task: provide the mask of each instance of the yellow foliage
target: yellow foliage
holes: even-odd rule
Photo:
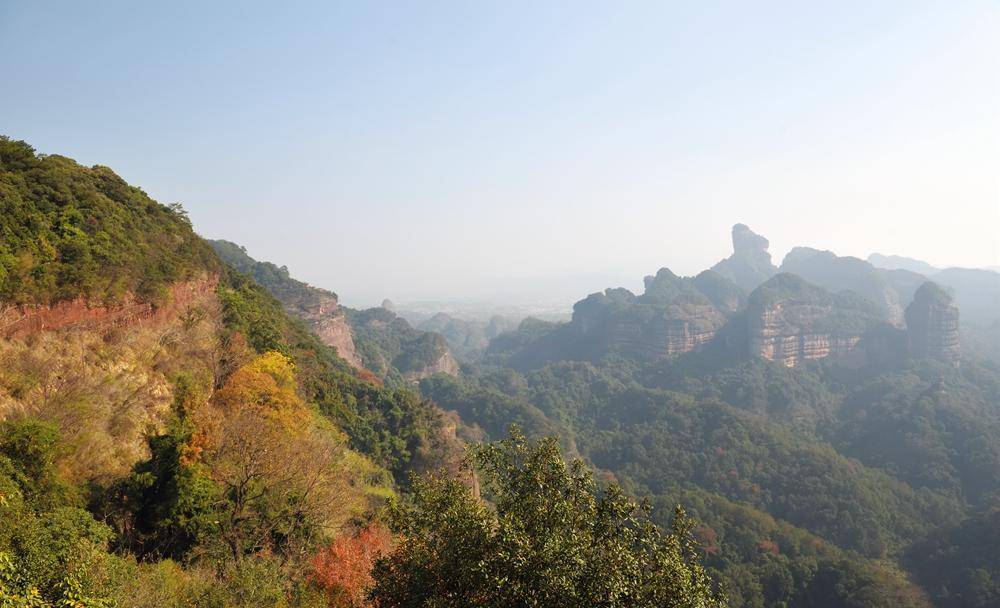
[[[248,408],[253,408],[263,414],[281,418],[302,413],[305,407],[297,392],[294,363],[282,353],[272,351],[259,356],[232,374],[226,383],[213,397],[213,403],[228,414]]]

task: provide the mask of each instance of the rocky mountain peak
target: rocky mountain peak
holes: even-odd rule
[[[763,253],[770,257],[768,253],[769,243],[768,239],[754,232],[747,225],[740,223],[736,223],[732,229],[732,239],[734,254],[741,255],[753,255]]]
[[[710,269],[734,283],[747,292],[751,291],[776,273],[777,269],[772,262],[768,251],[769,243],[768,239],[754,232],[746,224],[735,224],[732,229],[733,254]]]

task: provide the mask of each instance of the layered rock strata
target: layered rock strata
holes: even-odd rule
[[[92,301],[85,298],[78,298],[44,306],[0,306],[0,339],[20,338],[46,331],[69,329],[80,329],[101,331],[130,326],[142,321],[172,318],[184,311],[207,294],[214,294],[218,284],[218,276],[207,275],[196,279],[174,283],[168,288],[166,297],[156,301],[143,299],[133,294],[126,294],[113,304]]]
[[[954,304],[950,295],[934,283],[928,281],[918,289],[911,304],[907,307],[905,315],[911,356],[919,358],[929,358],[939,360],[957,366],[961,357],[960,339],[959,310]]]
[[[792,274],[779,274],[762,285],[750,295],[747,313],[748,342],[750,354],[779,362],[790,367],[796,367],[806,361],[846,355],[855,348],[864,333],[878,322],[878,315],[857,300],[829,293]]]

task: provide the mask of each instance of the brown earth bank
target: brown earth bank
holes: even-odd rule
[[[167,296],[156,302],[142,299],[133,294],[127,294],[114,304],[99,303],[81,297],[44,306],[19,306],[0,304],[0,339],[23,338],[40,332],[64,329],[107,330],[130,326],[136,323],[149,320],[166,320],[178,315],[208,292],[214,292],[218,286],[219,276],[211,274],[194,279],[175,283],[168,288]]]

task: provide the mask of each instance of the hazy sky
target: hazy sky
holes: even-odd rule
[[[295,276],[338,291],[349,305],[392,299],[476,297],[506,290],[580,289],[581,296],[627,276],[633,285],[661,266],[692,274],[729,255],[729,226],[741,221],[770,238],[777,262],[794,245],[803,244],[863,257],[874,251],[915,256],[939,265],[1000,266],[1000,4],[994,0],[959,2],[509,2],[189,2],[58,2],[0,0],[0,133],[27,140],[41,152],[66,154],[85,164],[106,164],[162,202],[183,202],[201,235],[241,242],[256,257],[288,265]]]

